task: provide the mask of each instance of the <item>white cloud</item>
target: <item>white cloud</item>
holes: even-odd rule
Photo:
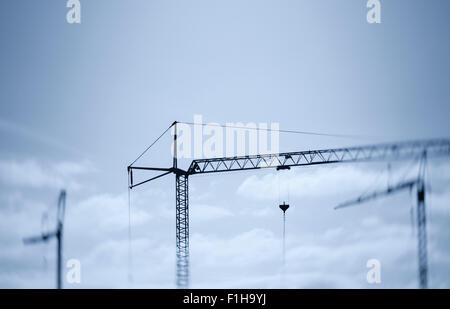
[[[90,231],[94,233],[99,230],[107,231],[112,230],[122,230],[128,228],[128,203],[126,193],[120,195],[100,194],[89,197],[72,206],[72,210],[70,210],[71,221],[83,223],[86,227],[89,223],[95,230]],[[137,226],[148,222],[152,217],[148,212],[141,209],[134,203],[131,215],[133,226]]]
[[[221,218],[233,216],[233,213],[227,209],[226,209],[222,207],[203,204],[193,204],[190,208],[190,215],[192,219],[192,220],[199,221],[207,221],[219,219]]]
[[[192,287],[201,288],[354,288],[369,287],[365,280],[367,258],[378,258],[383,264],[383,287],[416,287],[417,280],[416,241],[403,210],[399,211],[400,222],[392,221],[390,210],[395,208],[357,208],[341,212],[332,210],[327,199],[311,208],[304,204],[300,207],[293,207],[289,215],[287,230],[287,268],[283,277],[281,270],[281,218],[279,210],[270,203],[244,202],[242,207],[223,191],[223,185],[209,190],[211,197],[191,204],[191,269]],[[132,244],[133,284],[127,283],[128,247],[128,203],[126,193],[87,193],[70,195],[67,207],[64,254],[66,258],[79,258],[82,264],[82,283],[79,287],[93,288],[100,287],[132,287],[175,288],[175,233],[173,192],[156,187],[146,190],[132,190]],[[42,247],[24,247],[20,239],[30,233],[39,233],[39,213],[46,204],[36,199],[25,190],[5,192],[4,200],[11,204],[8,210],[0,209],[1,226],[0,287],[54,287],[54,274],[41,270]],[[351,186],[354,191],[371,185],[375,176],[363,170],[340,176],[340,171],[331,170],[318,173],[303,170],[290,176],[298,189],[308,181],[319,187],[313,190],[314,186],[301,189],[301,193],[290,192],[299,200],[307,197],[317,200],[323,190],[342,193],[340,186]],[[435,287],[448,287],[448,281],[442,271],[449,262],[447,245],[442,245],[443,240],[433,239],[429,244],[430,263],[435,271],[431,273]],[[87,172],[83,166],[60,164],[51,173],[80,176]],[[445,233],[445,226],[433,222],[429,237]],[[53,269],[54,255],[54,242],[48,245],[49,268]],[[260,193],[263,176],[256,179],[254,196]],[[367,181],[356,181],[352,178],[366,175]],[[450,199],[444,194],[439,203],[443,205]],[[214,196],[214,203],[220,201],[221,205],[208,204]],[[247,186],[241,194],[250,192]],[[274,198],[272,191],[267,198]],[[433,199],[432,207],[438,203]],[[253,215],[250,221],[247,215]]]
[[[348,166],[328,167],[313,169],[297,169],[286,172],[276,172],[259,177],[254,175],[247,177],[237,190],[239,194],[246,197],[259,200],[265,200],[276,199],[280,194],[283,198],[289,195],[300,197],[323,197],[325,193],[326,195],[340,194],[357,190],[364,190],[373,183],[375,176],[369,172],[347,165]]]
[[[76,177],[86,173],[91,170],[89,162],[58,162],[54,164],[43,164],[33,160],[25,160],[23,161],[0,161],[0,178],[3,183],[14,186],[38,188],[66,188],[72,190],[79,190],[82,186]]]

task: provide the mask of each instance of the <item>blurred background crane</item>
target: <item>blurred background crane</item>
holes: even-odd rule
[[[335,207],[335,209],[339,209],[357,205],[406,190],[412,191],[415,187],[417,192],[417,224],[418,258],[419,282],[419,286],[422,290],[428,288],[428,273],[427,250],[426,216],[425,199],[425,181],[426,159],[427,155],[425,151],[421,158],[419,166],[419,172],[417,178],[401,182],[394,185],[389,184],[386,190],[377,191],[368,194],[364,194],[353,200],[347,201]]]
[[[56,251],[57,256],[56,271],[57,271],[56,284],[57,289],[63,289],[62,280],[62,253],[63,231],[63,225],[65,209],[66,201],[66,190],[61,190],[58,200],[57,211],[57,219],[56,226],[55,230],[47,232],[43,231],[41,235],[37,236],[29,237],[23,239],[24,244],[28,245],[38,243],[47,242],[56,237],[57,242]]]

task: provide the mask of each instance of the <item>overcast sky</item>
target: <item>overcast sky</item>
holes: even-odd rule
[[[81,0],[81,24],[67,24],[65,1],[4,0],[0,12],[0,142],[0,288],[53,288],[55,284],[55,242],[25,247],[21,238],[42,233],[41,218],[45,211],[53,221],[59,189],[65,188],[68,194],[64,236],[64,260],[75,258],[81,261],[81,284],[64,284],[68,288],[175,288],[175,192],[173,175],[132,190],[132,281],[129,277],[128,238],[127,165],[175,120],[192,122],[197,113],[206,122],[279,123],[281,129],[356,135],[361,138],[339,138],[280,134],[280,151],[294,151],[390,141],[450,137],[450,71],[449,0],[382,0],[382,24],[367,24],[366,0],[226,0],[113,0]],[[410,161],[393,162],[390,175],[385,162],[301,168],[280,172],[272,170],[190,177],[191,288],[417,288],[417,230],[411,222],[411,207],[415,207],[413,196],[407,191],[357,207],[336,211],[334,205],[365,192],[385,188],[386,184],[417,175],[417,165]],[[450,288],[450,161],[445,158],[429,158],[427,206],[430,288]],[[143,157],[139,164],[168,167],[171,163],[169,133]],[[288,199],[286,271],[281,268],[282,216],[277,204]],[[380,260],[382,283],[370,286],[366,280],[368,259]]]

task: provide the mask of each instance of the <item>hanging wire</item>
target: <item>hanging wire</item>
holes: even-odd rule
[[[424,185],[426,204],[425,211],[428,212],[427,218],[428,222],[427,227],[433,226],[432,198],[432,188],[429,184],[431,183],[430,178],[429,170],[426,158],[424,158]],[[427,254],[428,261],[428,266],[427,264],[429,274],[427,279],[428,281],[428,285],[430,288],[431,284],[430,282],[432,277],[431,273],[431,259],[432,255]],[[432,243],[432,229],[427,228],[428,245]],[[429,252],[429,246],[427,246],[427,253]],[[427,193],[427,184],[429,189]]]
[[[289,130],[276,129],[262,128],[255,127],[255,128],[243,126],[230,125],[226,125],[213,123],[205,123],[183,122],[177,122],[183,124],[197,126],[212,126],[225,128],[229,128],[249,130],[264,131],[275,132],[286,133],[297,134],[308,135],[323,136],[343,138],[364,139],[373,139],[376,137],[370,136],[355,135],[345,134],[341,134],[323,133],[307,131]]]
[[[130,284],[133,282],[132,269],[132,244],[131,225],[131,194],[130,181],[130,177],[128,177],[128,280]]]
[[[287,192],[288,190],[287,194],[288,192],[287,204],[290,205],[290,181],[288,181],[287,184]],[[288,173],[289,175],[290,177],[290,173]]]
[[[417,156],[411,160],[409,164],[410,165],[405,166],[405,168],[404,172],[400,178],[400,181],[398,182],[403,182],[407,179],[406,178],[412,169],[412,167],[414,164],[418,164],[419,172],[420,174],[420,164],[421,156]]]
[[[281,200],[280,195],[281,197],[280,192],[280,180],[279,173],[277,173],[277,177],[278,193],[278,202],[279,206],[281,204]]]
[[[285,231],[286,227],[286,215],[284,211],[283,212],[283,253],[282,260],[283,258],[282,265],[284,271],[285,267],[285,263],[286,257],[285,258],[286,252],[286,245],[285,240],[286,242],[286,235]]]

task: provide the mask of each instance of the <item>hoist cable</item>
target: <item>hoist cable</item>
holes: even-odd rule
[[[132,272],[132,247],[131,226],[131,193],[130,182],[128,179],[128,279],[129,283],[132,283],[133,279]]]
[[[285,232],[286,222],[286,216],[284,211],[283,214],[283,262],[282,266],[284,270],[285,266],[285,262],[286,248],[285,240],[286,238]]]

